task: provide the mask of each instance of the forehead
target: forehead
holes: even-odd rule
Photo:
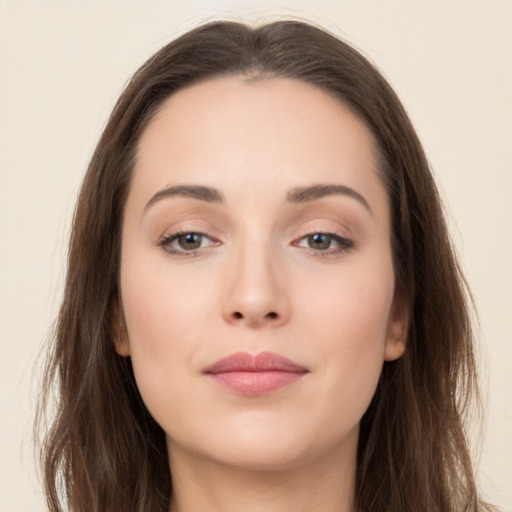
[[[336,139],[337,143],[344,142],[345,147],[355,142],[360,149],[362,145],[372,152],[374,148],[373,137],[366,127],[345,103],[319,88],[299,80],[284,78],[269,78],[257,80],[236,76],[204,81],[181,90],[170,96],[160,107],[139,141],[139,147],[144,155],[146,149],[161,149],[170,142],[170,136],[183,139],[188,135],[195,143],[200,130],[204,135],[210,128],[209,137],[217,134],[219,144],[225,132],[230,132],[233,141],[249,136],[256,142],[268,142],[272,135],[279,134],[277,141],[284,145],[300,136],[311,139],[312,144],[318,145],[322,138],[328,144],[335,136],[342,135]]]
[[[179,91],[165,101],[145,130],[139,142],[134,177],[132,186],[148,197],[164,185],[186,182],[195,182],[216,187],[231,187],[233,191],[269,194],[268,188],[272,183],[272,191],[323,182],[337,182],[366,192],[370,189],[382,196],[382,185],[378,177],[376,151],[372,135],[361,120],[337,98],[312,85],[293,79],[277,78],[253,80],[237,76],[205,81]]]

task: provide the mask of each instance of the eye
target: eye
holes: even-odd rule
[[[307,248],[319,253],[336,254],[347,250],[354,246],[352,241],[334,233],[328,233],[314,232],[302,238],[296,243],[294,245]]]
[[[206,234],[198,232],[177,232],[165,237],[161,240],[160,244],[165,250],[171,254],[182,255],[194,255],[199,249],[216,244],[213,240],[209,238]]]

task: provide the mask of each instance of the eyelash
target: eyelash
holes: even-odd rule
[[[322,235],[330,238],[330,240],[340,245],[335,249],[318,250],[307,248],[315,257],[326,257],[339,255],[348,251],[353,248],[354,244],[351,240],[344,237],[334,232],[326,232],[319,230],[313,230],[299,238],[298,242],[315,235]],[[207,238],[211,240],[207,234],[197,231],[178,231],[162,238],[158,245],[162,247],[167,253],[173,256],[190,257],[198,256],[202,248],[195,249],[190,251],[174,249],[171,244],[182,236],[187,235],[196,235]],[[215,240],[209,246],[219,244]],[[296,247],[303,247],[294,242],[292,243]]]
[[[190,251],[174,249],[171,244],[180,237],[185,235],[189,235],[193,234],[202,237],[210,238],[207,234],[197,231],[187,231],[183,230],[171,234],[162,238],[159,244],[163,249],[171,255],[175,256],[192,257],[197,256],[201,249],[195,249]],[[214,245],[213,243],[208,245]]]
[[[323,257],[336,256],[345,253],[354,247],[353,241],[335,232],[327,232],[320,230],[313,230],[301,237],[298,241],[300,242],[311,236],[318,235],[322,235],[330,238],[332,242],[337,243],[339,247],[322,250],[317,250],[310,248],[305,248],[310,250],[313,255],[317,257]],[[294,242],[293,245],[297,247],[303,247]]]

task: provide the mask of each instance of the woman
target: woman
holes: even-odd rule
[[[43,398],[55,383],[60,393],[57,414],[43,445],[42,460],[50,510],[94,511],[312,510],[319,511],[476,511],[490,509],[477,495],[462,419],[477,388],[466,288],[448,237],[438,194],[420,143],[396,95],[372,65],[347,44],[313,26],[287,20],[253,29],[238,23],[216,22],[197,28],[164,47],[136,73],[119,100],[96,149],[79,196],[71,238],[66,289],[47,369]]]

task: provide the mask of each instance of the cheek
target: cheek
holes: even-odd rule
[[[198,286],[201,282],[191,282],[178,273],[172,274],[166,265],[157,264],[153,261],[147,262],[133,251],[127,252],[131,256],[124,258],[121,275],[121,284],[123,308],[127,328],[130,352],[135,376],[139,390],[146,405],[155,418],[159,422],[162,412],[179,403],[185,394],[181,391],[191,372],[197,366],[194,356],[211,334],[208,327],[215,302],[206,282],[198,294]]]
[[[394,279],[391,264],[382,263],[374,265],[365,265],[360,269],[351,267],[331,273],[328,278],[323,279],[324,287],[310,288],[297,295],[302,303],[297,308],[303,310],[303,321],[308,322],[312,333],[326,331],[321,338],[331,341],[330,349],[335,350],[352,348],[356,350],[377,345],[383,349],[394,292]]]
[[[330,410],[345,415],[350,409],[352,417],[360,418],[370,403],[376,388],[382,368],[388,331],[388,324],[394,290],[394,280],[391,265],[367,267],[365,273],[355,272],[345,273],[341,272],[330,280],[328,288],[307,296],[302,305],[303,311],[309,311],[309,315],[303,315],[304,329],[307,333],[308,338],[316,340],[322,357],[319,363],[321,367],[319,373],[325,376],[325,402],[318,406],[326,408],[330,402]]]
[[[208,288],[208,281],[186,279],[186,273],[170,269],[164,264],[159,265],[152,262],[146,266],[142,258],[125,258],[121,276],[121,285],[124,311],[127,323],[132,351],[140,348],[159,357],[162,350],[177,349],[179,345],[196,343],[206,328],[207,319],[212,308],[212,290]]]

